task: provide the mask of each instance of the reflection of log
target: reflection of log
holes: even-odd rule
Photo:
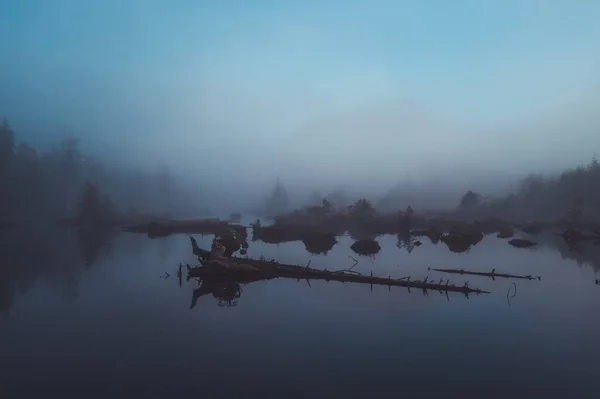
[[[496,277],[508,278],[523,279],[533,280],[536,279],[541,280],[541,277],[529,275],[525,276],[515,275],[500,273],[496,273],[494,268],[491,272],[478,272],[468,271],[461,269],[435,269],[427,268],[430,270],[441,272],[454,274],[469,275],[474,275],[491,277],[493,279]]]
[[[485,291],[469,287],[467,283],[460,285],[450,284],[449,280],[434,282],[427,279],[411,281],[409,277],[395,279],[390,277],[386,278],[369,275],[360,274],[350,269],[333,271],[315,269],[305,266],[283,264],[273,261],[239,258],[231,257],[229,261],[235,263],[252,266],[258,269],[257,271],[236,270],[232,268],[220,266],[210,262],[205,262],[203,266],[195,267],[188,267],[188,276],[206,279],[224,279],[234,281],[249,281],[266,280],[276,278],[284,278],[305,279],[359,283],[375,285],[394,286],[427,290],[434,290],[444,292],[458,292],[466,294],[473,293],[489,293]],[[208,259],[208,251],[200,249],[194,239],[190,236],[193,252],[204,259]]]

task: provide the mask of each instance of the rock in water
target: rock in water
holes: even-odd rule
[[[375,254],[379,252],[381,248],[379,244],[376,240],[359,240],[352,244],[351,249],[356,253],[360,255],[370,256]]]
[[[507,242],[514,247],[519,248],[529,248],[538,245],[537,243],[529,240],[523,239],[513,239]]]

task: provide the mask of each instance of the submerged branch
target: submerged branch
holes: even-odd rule
[[[454,274],[469,275],[473,275],[491,277],[492,279],[496,277],[507,278],[523,279],[534,280],[534,279],[541,280],[541,276],[535,276],[529,275],[525,276],[508,274],[500,273],[496,273],[494,268],[491,272],[478,272],[468,271],[461,269],[437,269],[427,268],[430,270],[441,272]]]

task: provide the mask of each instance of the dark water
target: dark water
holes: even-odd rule
[[[470,285],[490,290],[491,294],[466,298],[460,294],[443,295],[403,289],[350,284],[278,280],[245,285],[235,307],[220,306],[212,296],[201,297],[190,310],[195,280],[178,285],[175,269],[179,262],[195,263],[186,236],[174,236],[153,241],[143,236],[122,235],[91,247],[72,234],[45,231],[29,241],[33,248],[3,233],[0,340],[0,398],[20,398],[51,394],[64,397],[203,397],[368,397],[528,397],[585,398],[600,397],[600,286],[596,286],[593,263],[580,263],[566,256],[590,259],[547,245],[531,250],[516,249],[490,235],[467,254],[452,254],[442,243],[435,246],[427,242],[410,254],[396,247],[395,236],[379,238],[383,250],[374,260],[362,257],[355,270],[388,276],[441,277],[427,267],[450,268],[542,275],[542,281],[491,279],[473,276],[447,276],[458,283],[469,279]],[[351,266],[350,237],[345,237],[325,256],[308,255],[301,242],[276,246],[250,242],[249,255],[274,257],[280,261],[333,269]],[[209,247],[210,238],[197,237],[202,246]]]

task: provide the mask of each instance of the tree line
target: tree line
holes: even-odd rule
[[[565,219],[572,222],[585,221],[600,221],[600,163],[595,157],[587,165],[579,166],[554,175],[530,174],[519,181],[515,189],[502,196],[492,198],[472,190],[467,191],[461,198],[457,198],[455,204],[448,204],[447,208],[438,211],[452,212],[456,216],[468,218],[491,217],[501,217],[518,222],[527,221],[553,222]],[[290,199],[282,182],[278,180],[266,202],[266,214],[271,216],[285,213],[291,210]],[[366,203],[380,211],[393,211],[402,210],[409,206],[419,207],[418,198],[412,198],[410,203],[398,196],[397,189],[393,189],[394,192],[383,197],[373,205],[364,198],[353,204]],[[342,190],[337,191],[325,197],[315,192],[305,205],[308,208],[320,208],[324,204],[333,204],[335,209],[346,209],[352,203]],[[410,193],[406,193],[406,197],[410,197]]]
[[[113,167],[85,154],[80,150],[78,140],[70,138],[63,140],[59,145],[47,150],[39,150],[24,142],[19,142],[14,131],[5,118],[0,124],[0,223],[14,222],[18,223],[67,217],[99,218],[126,214],[169,212],[181,205],[181,199],[185,197],[181,187],[175,180],[168,167],[164,166],[151,172],[144,171],[138,168]]]
[[[595,156],[589,164],[568,170],[556,175],[546,176],[539,174],[530,174],[520,181],[516,189],[502,198],[488,199],[478,193],[471,191],[467,192],[461,199],[457,210],[470,214],[486,213],[511,219],[535,221],[551,221],[566,220],[574,222],[596,220],[600,220],[600,164]]]

